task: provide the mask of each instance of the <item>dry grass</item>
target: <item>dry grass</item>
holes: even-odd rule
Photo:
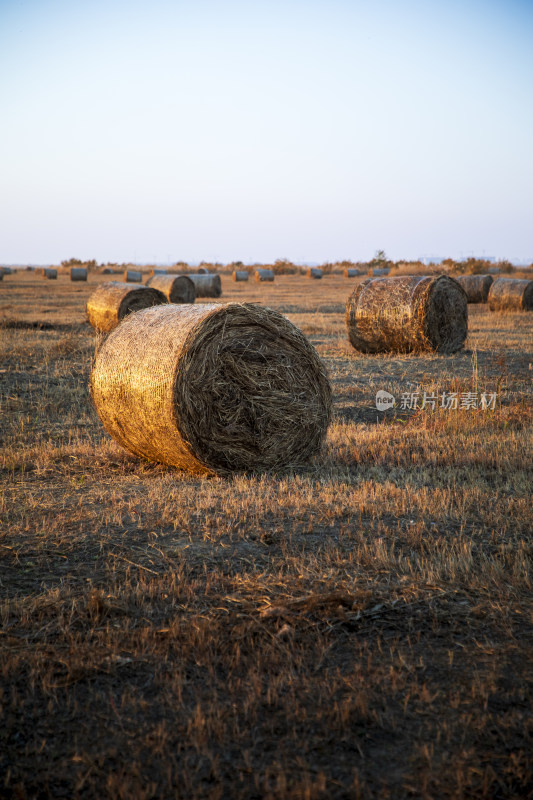
[[[334,415],[324,455],[310,467],[270,475],[204,479],[132,459],[106,436],[91,405],[87,387],[95,334],[83,321],[85,303],[99,277],[90,274],[88,284],[71,284],[67,276],[51,283],[27,274],[5,277],[0,290],[1,345],[0,642],[0,796],[10,798],[470,798],[532,797],[531,692],[533,678],[531,453],[533,340],[528,314],[494,315],[481,305],[471,309],[467,348],[456,355],[363,356],[350,348],[342,312],[353,281],[331,275],[316,283],[301,276],[282,276],[269,286],[224,281],[224,300],[259,300],[289,315],[327,361],[334,390]],[[497,392],[495,410],[376,411],[373,398],[379,388],[398,396],[405,392]]]

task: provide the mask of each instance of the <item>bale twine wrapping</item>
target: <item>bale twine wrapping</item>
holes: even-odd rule
[[[306,274],[308,278],[315,279],[321,279],[323,276],[322,270],[318,268],[309,267],[311,268],[308,268]]]
[[[244,270],[234,270],[232,274],[232,277],[233,281],[237,282],[242,281],[248,281],[249,279],[249,275],[248,271]]]
[[[255,281],[260,282],[270,282],[274,281],[275,277],[273,270],[269,269],[257,269],[255,272]]]
[[[70,281],[87,281],[88,273],[87,268],[76,268],[72,267],[70,270]]]
[[[216,298],[221,296],[222,292],[221,280],[220,275],[207,273],[208,274],[188,274],[187,276],[194,284],[196,292],[196,297],[205,297]]]
[[[356,349],[367,353],[433,350],[444,353],[454,353],[463,346],[467,333],[467,300],[465,292],[456,281],[446,276],[401,276],[381,278],[367,278],[358,285],[348,299],[346,309],[346,319],[349,340]]]
[[[125,270],[123,276],[123,281],[130,283],[142,283],[142,279],[143,277],[141,271]]]
[[[354,268],[348,268],[344,269],[344,277],[349,278],[356,277],[361,274],[359,270]]]
[[[146,285],[156,289],[164,294],[168,301],[175,304],[194,303],[196,296],[196,291],[194,283],[190,278],[184,275],[175,275],[159,274],[152,277],[148,280]]]
[[[497,278],[492,284],[489,291],[488,298],[489,307],[491,311],[506,310],[514,311],[521,310],[533,310],[533,280],[526,279],[506,278]]]
[[[454,278],[464,290],[466,294],[469,303],[486,303],[491,285],[495,279],[490,275],[464,275]]]
[[[331,412],[331,388],[321,359],[303,334],[278,312],[254,304],[167,305],[141,311],[122,322],[106,339],[95,356],[91,374],[91,396],[102,423],[110,435],[135,455],[202,474],[240,470],[260,471],[300,464],[317,452],[325,436]]]
[[[131,284],[109,281],[101,284],[89,297],[86,308],[88,321],[95,330],[106,333],[114,329],[123,318],[130,314],[156,305],[167,304],[167,298],[163,293],[155,288],[145,286],[141,284]]]

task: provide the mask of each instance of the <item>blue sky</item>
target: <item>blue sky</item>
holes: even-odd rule
[[[510,0],[305,0],[219,0],[130,0],[0,0],[0,262],[55,263],[70,256],[108,261],[240,260],[244,261],[370,259],[379,248],[395,259],[435,255],[458,257],[470,253],[533,259],[533,3]]]

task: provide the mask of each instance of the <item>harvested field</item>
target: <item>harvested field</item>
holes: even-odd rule
[[[224,301],[258,302],[285,314],[305,334],[327,364],[333,389],[333,417],[322,454],[307,466],[268,474],[205,478],[131,457],[106,434],[91,403],[88,386],[96,339],[84,316],[87,299],[104,277],[90,273],[87,283],[71,283],[67,275],[50,282],[26,272],[9,276],[0,286],[0,697],[0,795],[9,798],[251,798],[482,800],[531,797],[533,790],[531,733],[533,666],[531,498],[533,334],[529,314],[492,314],[484,304],[471,307],[466,347],[452,356],[438,353],[362,355],[347,341],[343,309],[353,284],[334,274],[316,283],[301,275],[278,276],[273,284],[237,283],[223,275]],[[391,411],[377,411],[374,398],[381,389],[397,398]]]

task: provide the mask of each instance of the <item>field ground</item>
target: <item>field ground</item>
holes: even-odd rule
[[[455,355],[362,356],[349,347],[344,326],[344,303],[354,281],[333,275],[316,282],[300,276],[281,276],[272,284],[235,284],[224,275],[222,300],[259,301],[283,312],[306,333],[328,365],[336,405],[324,452],[310,466],[286,473],[203,479],[135,459],[110,440],[92,408],[87,387],[95,337],[83,317],[87,296],[101,276],[91,276],[88,284],[45,280],[27,273],[7,276],[0,284],[0,482],[0,798],[29,798],[243,798],[533,798],[532,699],[533,668],[532,543],[533,314],[491,314],[486,307],[469,306],[469,336],[465,350]],[[495,409],[375,409],[378,388],[393,393],[497,393]]]

